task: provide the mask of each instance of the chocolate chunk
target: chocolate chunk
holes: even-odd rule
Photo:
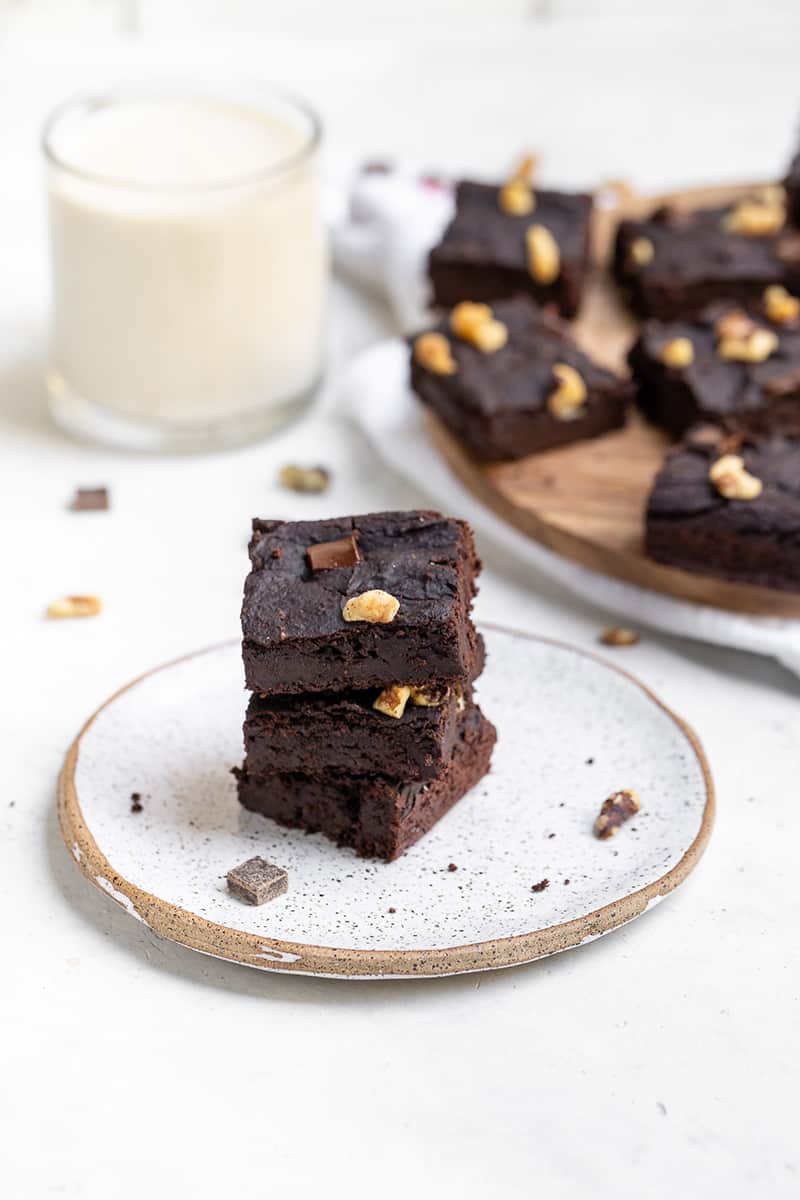
[[[105,511],[109,509],[109,495],[107,487],[102,486],[93,488],[77,488],[69,507],[71,511]]]
[[[268,862],[259,856],[255,856],[227,873],[227,881],[230,892],[238,898],[249,904],[259,905],[276,898],[288,890],[288,876],[285,870]]]
[[[358,545],[358,532],[355,531],[347,536],[327,542],[318,543],[307,547],[306,553],[311,567],[314,571],[354,566],[363,560]]]

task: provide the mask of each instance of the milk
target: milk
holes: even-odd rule
[[[52,124],[46,143],[50,153],[49,200],[53,274],[53,324],[49,387],[57,402],[120,419],[134,427],[180,432],[217,429],[268,415],[306,396],[319,376],[328,265],[327,249],[320,216],[316,158],[307,118],[284,107],[252,106],[206,98],[134,97],[68,108]]]

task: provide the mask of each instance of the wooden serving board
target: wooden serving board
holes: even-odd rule
[[[432,413],[425,414],[433,439],[454,472],[481,500],[510,523],[554,551],[596,571],[674,597],[737,612],[800,618],[800,595],[732,582],[660,565],[644,553],[644,517],[648,493],[670,443],[670,438],[633,411],[624,430],[509,463],[484,464],[477,461]],[[618,193],[618,202],[595,212],[593,238],[593,262],[580,315],[573,327],[577,342],[598,362],[616,370],[624,369],[626,353],[635,336],[636,322],[624,307],[610,277],[604,270],[617,221],[622,217],[643,215],[662,202],[685,208],[727,203],[761,186],[752,184],[698,189],[648,198]]]

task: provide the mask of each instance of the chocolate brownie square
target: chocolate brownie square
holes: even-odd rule
[[[516,459],[581,439],[592,437],[622,426],[634,386],[597,365],[578,349],[566,326],[524,296],[496,303],[483,316],[506,331],[495,336],[501,343],[483,350],[481,329],[462,322],[461,315],[485,306],[460,305],[437,326],[432,339],[430,332],[414,339],[411,356],[411,385],[419,397],[481,460]],[[430,354],[431,347],[445,353],[443,358]]]
[[[628,293],[633,307],[639,314],[669,320],[694,316],[714,301],[726,299],[743,303],[757,301],[769,284],[783,284],[790,287],[800,279],[800,236],[785,227],[785,204],[782,189],[773,189],[727,206],[684,212],[668,206],[660,208],[647,220],[622,220],[616,235],[613,268],[616,279]]]
[[[579,307],[588,262],[592,197],[586,194],[533,190],[530,211],[518,213],[503,210],[504,187],[464,181],[456,187],[456,213],[438,245],[430,253],[428,267],[435,306],[450,307],[463,300],[492,301],[525,292],[541,303],[554,303],[565,317],[574,316]]]
[[[646,548],[649,556],[662,563],[739,582],[789,591],[800,591],[800,440],[777,437],[750,440],[723,436],[720,430],[706,427],[691,433],[685,442],[670,453],[657,477],[649,500],[646,522]]]
[[[470,526],[430,510],[373,514],[316,521],[254,520],[250,548],[251,570],[245,584],[242,612],[243,655],[247,688],[266,695],[388,687],[399,682],[415,685],[475,678],[480,648],[469,614],[479,565]]]
[[[430,779],[437,775],[451,758],[465,704],[472,698],[470,685],[432,685],[424,689],[399,689],[399,703],[392,704],[398,689],[391,689],[391,696],[375,690],[293,696],[251,697],[244,722],[245,770],[253,776],[277,773],[329,774],[341,772],[352,776],[378,774],[404,780]],[[475,669],[483,669],[482,653]]]
[[[726,301],[712,306],[694,320],[673,322],[647,321],[628,357],[638,389],[638,403],[648,417],[678,438],[698,422],[719,423],[729,429],[741,428],[757,432],[783,432],[800,436],[800,300],[778,285],[771,285],[757,303],[744,308]]]
[[[430,781],[404,782],[378,775],[370,777],[340,773],[319,775],[291,774],[253,775],[246,769],[237,772],[239,800],[246,809],[268,816],[282,825],[322,833],[340,845],[353,848],[358,855],[392,861],[424,834],[487,773],[496,736],[494,728],[473,705],[465,712],[451,758],[439,775]]]

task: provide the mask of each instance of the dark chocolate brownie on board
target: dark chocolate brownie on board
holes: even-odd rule
[[[242,611],[243,653],[247,688],[266,695],[388,687],[399,682],[411,685],[474,679],[481,650],[469,615],[479,565],[469,525],[426,510],[295,522],[254,520],[250,548],[251,570],[246,581]]]
[[[245,770],[255,776],[279,772],[325,775],[339,772],[350,775],[378,774],[404,780],[429,779],[441,772],[452,754],[460,730],[462,714],[471,697],[471,688],[457,685],[431,685],[417,690],[402,684],[379,692],[374,690],[297,696],[251,697],[244,722]],[[482,670],[483,654],[475,669]]]
[[[638,402],[647,416],[677,437],[699,422],[719,423],[729,429],[741,428],[759,432],[781,432],[800,436],[800,301],[779,285],[770,285],[758,302],[744,308],[732,302],[719,302],[693,320],[670,322],[648,321],[628,357],[638,389]]]
[[[432,409],[480,460],[515,459],[621,427],[634,386],[597,365],[578,349],[565,325],[540,309],[527,297],[520,296],[491,306],[462,303],[433,330],[414,339],[411,358],[411,384],[423,404]]]
[[[237,771],[239,798],[243,806],[288,826],[324,834],[342,846],[352,847],[359,855],[392,861],[425,834],[447,811],[487,773],[497,733],[476,706],[470,704],[464,714],[450,760],[433,780],[405,782],[378,775],[370,777],[333,772],[312,776],[299,773],[258,776],[245,769]]]
[[[669,206],[657,210],[648,220],[623,220],[617,231],[613,268],[616,279],[628,293],[637,313],[668,320],[696,315],[712,302],[726,298],[741,303],[757,301],[769,284],[783,284],[790,287],[800,281],[800,235],[785,227],[786,215],[784,189],[773,188],[725,207],[714,207],[685,212]]]
[[[735,581],[789,591],[800,591],[800,440],[777,437],[745,439],[723,435],[719,428],[701,426],[669,454],[655,482],[648,506],[646,522],[646,548],[651,557],[662,563]]]
[[[579,308],[588,261],[592,199],[591,195],[532,189],[522,178],[516,178],[501,186],[465,181],[458,185],[455,199],[456,211],[440,242],[430,253],[428,267],[435,305],[449,308],[462,300],[491,301],[526,292],[542,303],[554,303],[564,317],[573,317]]]

